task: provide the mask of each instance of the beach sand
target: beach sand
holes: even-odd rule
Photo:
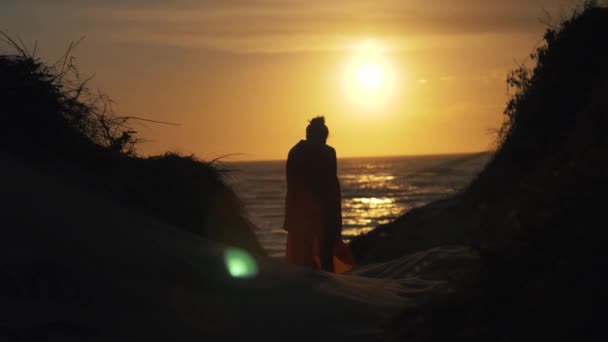
[[[408,306],[418,305],[426,299],[426,294],[441,282],[437,269],[465,267],[476,259],[461,247],[437,248],[376,265],[362,265],[349,274],[335,275],[291,266],[275,258],[256,257],[258,274],[249,278],[232,278],[226,269],[225,256],[227,247],[129,210],[102,196],[65,180],[60,173],[41,172],[38,167],[19,162],[5,155],[0,155],[2,191],[1,215],[3,224],[1,246],[2,305],[0,309],[0,335],[17,339],[63,341],[77,340],[180,341],[238,341],[249,340],[272,341],[376,341],[392,317]]]

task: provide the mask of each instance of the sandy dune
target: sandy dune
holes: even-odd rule
[[[257,259],[259,271],[256,277],[241,279],[228,275],[224,260],[226,247],[125,209],[120,205],[66,181],[59,174],[53,175],[2,155],[0,174],[2,185],[0,214],[2,225],[0,277],[1,276],[0,337],[34,340],[161,340],[165,341],[206,340],[271,340],[366,341],[376,339],[389,319],[404,307],[418,303],[439,281],[433,275],[435,265],[442,267],[456,260],[455,268],[468,263],[474,258],[461,248],[435,249],[382,264],[362,266],[350,274],[334,275],[289,266],[275,259]]]

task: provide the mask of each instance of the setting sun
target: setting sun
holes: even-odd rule
[[[420,0],[306,1],[191,1],[92,0],[86,1],[0,0],[0,31],[13,32],[31,48],[44,60],[55,60],[64,55],[71,40],[86,37],[74,52],[81,65],[83,76],[97,75],[87,85],[110,95],[116,112],[179,125],[148,125],[136,128],[146,143],[138,145],[138,154],[157,155],[169,150],[211,158],[232,154],[236,160],[285,159],[286,147],[303,135],[302,125],[319,113],[325,115],[331,127],[330,143],[339,150],[340,157],[454,153],[484,150],[493,145],[493,136],[486,132],[502,127],[505,100],[505,77],[521,56],[528,56],[546,27],[537,19],[547,13],[559,18],[563,2],[576,0],[488,1],[476,0],[440,3]]]
[[[378,87],[382,80],[383,75],[377,64],[371,63],[367,64],[360,65],[357,75],[358,80],[361,86],[367,88],[374,88]]]
[[[395,84],[395,71],[385,55],[384,50],[379,44],[371,42],[366,42],[355,46],[345,66],[342,81],[342,86],[345,97],[358,109],[369,110],[374,110],[383,109],[387,104],[394,92]]]

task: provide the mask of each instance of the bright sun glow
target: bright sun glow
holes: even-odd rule
[[[394,94],[395,91],[396,79],[395,71],[385,55],[385,50],[380,44],[369,41],[354,46],[352,54],[347,61],[343,72],[342,81],[342,86],[345,97],[354,105],[359,109],[368,110],[378,110],[384,108]]]
[[[368,64],[363,64],[359,66],[357,73],[357,78],[361,86],[367,88],[374,88],[378,87],[381,83],[382,79],[382,72],[377,64],[371,63],[366,63]]]

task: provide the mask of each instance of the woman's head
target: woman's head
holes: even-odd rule
[[[308,141],[319,143],[326,143],[327,138],[329,134],[329,130],[325,124],[325,118],[322,116],[317,116],[309,121],[309,124],[306,129],[306,137]]]

